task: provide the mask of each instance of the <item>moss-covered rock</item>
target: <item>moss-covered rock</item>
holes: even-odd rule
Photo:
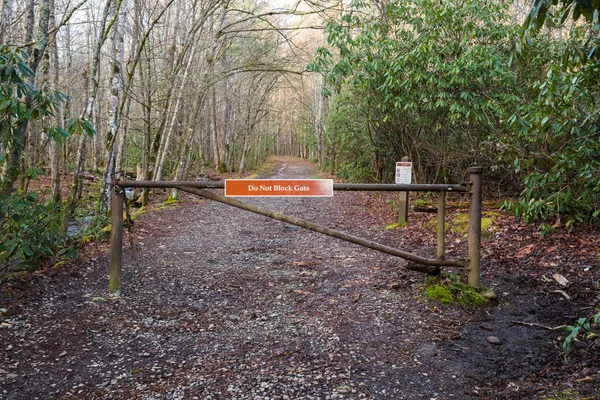
[[[487,305],[490,300],[483,296],[472,287],[467,286],[467,287],[463,289],[457,297],[459,303],[465,306],[472,308],[480,308]]]
[[[480,308],[485,306],[491,302],[489,298],[483,295],[476,289],[461,281],[462,277],[452,274],[437,278],[428,278],[425,283],[425,293],[428,298],[439,301],[446,306],[454,303],[458,303],[466,307],[473,308]]]

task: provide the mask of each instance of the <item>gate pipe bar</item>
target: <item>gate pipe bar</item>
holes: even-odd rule
[[[111,191],[111,231],[110,254],[109,279],[109,295],[119,297],[121,290],[122,264],[122,249],[123,227],[123,212],[124,190],[115,184]]]
[[[222,196],[212,192],[191,187],[184,186],[179,189],[193,194],[255,213],[320,233],[389,254],[428,266],[434,266],[438,268],[422,268],[418,266],[407,266],[407,268],[432,274],[439,273],[439,267],[444,266],[451,266],[464,267],[465,263],[461,260],[455,260],[443,261],[421,257],[407,252],[355,236],[318,225],[308,221],[303,220],[247,203],[228,197]]]
[[[481,241],[482,188],[482,177],[483,167],[471,167],[469,170],[471,183],[470,194],[469,227],[469,236],[468,240],[469,248],[468,279],[468,284],[476,289],[480,289],[480,263]]]
[[[339,191],[392,191],[405,192],[409,191],[432,192],[463,192],[468,193],[469,191],[467,187],[463,185],[447,184],[360,184],[334,183],[333,189]],[[176,188],[180,189],[184,187],[203,189],[223,189],[226,184],[222,181],[217,182],[175,181],[134,181],[126,180],[124,181],[119,181],[118,185],[122,187],[141,188]]]
[[[446,192],[439,192],[438,195],[437,225],[437,260],[443,262],[445,258],[445,201]]]
[[[214,181],[216,182],[209,181],[205,182],[187,181],[148,181],[142,180],[130,181],[126,180],[124,181],[118,181],[117,184],[124,188],[151,188],[168,189],[175,188],[180,189],[185,186],[195,188],[218,189],[224,189],[224,181]]]
[[[333,188],[340,191],[392,191],[409,192],[413,191],[422,192],[468,192],[467,186],[452,184],[360,184],[338,183],[334,183]]]

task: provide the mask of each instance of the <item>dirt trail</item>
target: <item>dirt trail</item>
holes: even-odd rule
[[[134,224],[137,259],[126,248],[122,298],[115,300],[106,299],[108,259],[106,252],[85,262],[84,267],[68,276],[48,276],[22,299],[7,306],[5,322],[12,326],[0,331],[0,399],[6,399],[270,399],[448,399],[523,398],[516,381],[543,368],[549,348],[528,339],[527,327],[505,324],[514,315],[501,307],[477,313],[454,308],[443,309],[423,299],[420,274],[406,271],[402,260],[214,202],[201,201],[143,215]],[[395,245],[399,239],[383,227],[354,193],[335,194],[334,198],[254,199],[249,201],[330,227]],[[276,178],[313,178],[317,174],[312,164],[279,158]],[[484,339],[491,334],[499,335],[505,344],[496,347]],[[539,343],[551,343],[548,332],[540,331]],[[424,247],[414,251],[432,255],[433,248]]]

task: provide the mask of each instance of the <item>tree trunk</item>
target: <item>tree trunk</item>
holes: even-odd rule
[[[184,95],[184,90],[188,81],[188,74],[191,68],[194,58],[196,47],[194,47],[189,56],[188,62],[184,70],[184,73],[180,85],[176,101],[168,128],[165,134],[165,142],[161,152],[159,150],[159,156],[157,160],[156,171],[154,179],[158,181],[162,180],[165,162],[169,152],[176,123],[180,106]]]
[[[57,141],[51,140],[49,146],[49,151],[51,162],[51,195],[53,203],[60,204],[61,200],[60,175],[60,146]],[[59,89],[59,63],[56,33],[53,33],[49,43],[51,48],[50,55],[51,81],[51,88],[55,91]],[[55,0],[50,0],[50,11],[49,30],[53,31],[56,26]],[[54,118],[55,124],[61,128],[64,128],[64,111],[61,106],[57,111],[57,114]]]
[[[118,142],[117,149],[115,166],[116,170],[125,169],[126,166],[124,160],[126,156],[127,146],[127,134],[129,127],[129,119],[131,103],[131,98],[127,98],[125,108],[125,114],[120,117],[123,122],[123,129],[119,129],[120,133],[118,136]]]
[[[211,92],[211,117],[210,138],[212,145],[213,161],[216,169],[220,169],[221,161],[220,155],[221,155],[218,137],[217,132],[218,126],[217,101],[216,90],[213,85]]]
[[[222,156],[222,145],[219,141],[219,137],[218,133],[219,125],[217,109],[217,99],[216,86],[217,78],[215,68],[216,70],[216,57],[219,44],[217,33],[211,32],[213,36],[213,43],[210,54],[208,58],[208,64],[210,80],[212,87],[212,99],[211,103],[212,113],[210,138],[212,143],[213,161],[217,170],[222,170],[223,159]],[[220,20],[218,30],[219,31],[224,27],[226,19],[226,15],[229,2],[228,0],[222,2]]]
[[[11,16],[12,0],[2,0],[2,6],[0,18],[0,45],[4,45],[11,41],[11,36],[9,32],[9,28],[11,21]]]
[[[120,116],[119,116],[122,81],[122,74],[124,47],[125,20],[127,8],[127,0],[119,0],[120,2],[115,12],[119,13],[111,38],[112,66],[112,73],[111,104],[109,134],[107,140],[107,163],[104,175],[103,186],[99,197],[100,205],[105,204],[106,210],[110,209],[111,196],[110,195],[110,186],[114,176],[115,170],[115,141],[119,133]]]
[[[100,58],[101,50],[108,32],[105,32],[106,24],[111,6],[112,0],[106,0],[103,11],[93,58],[91,76],[91,84],[88,102],[86,108],[82,114],[81,118],[87,120],[91,117],[96,99],[99,85]],[[78,146],[74,175],[69,197],[67,200],[62,220],[60,232],[61,239],[64,241],[66,238],[69,219],[79,200],[81,192],[81,180],[80,175],[83,170],[85,151],[87,135],[81,131]]]
[[[189,157],[189,153],[193,143],[195,130],[191,127],[199,115],[199,111],[202,107],[202,103],[204,99],[203,93],[196,97],[196,100],[185,127],[184,140],[185,145],[182,146],[175,176],[175,180],[180,181],[184,179],[184,175],[186,171]],[[179,189],[174,188],[170,196],[172,200],[178,200]]]

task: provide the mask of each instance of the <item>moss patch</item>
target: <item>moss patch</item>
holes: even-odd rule
[[[415,200],[414,205],[420,207],[425,207],[433,205],[431,200],[427,200],[420,198],[419,198]]]
[[[465,233],[468,231],[469,225],[469,214],[465,213],[459,213],[452,219],[451,230],[456,233]],[[482,224],[483,226],[483,222],[482,220]]]
[[[472,287],[461,281],[461,277],[457,275],[451,274],[443,277],[429,278],[426,282],[425,293],[430,299],[439,301],[446,306],[454,303],[458,303],[466,307],[473,308],[480,308],[486,306],[490,300],[482,295],[479,291]]]
[[[461,290],[458,294],[457,298],[459,303],[467,307],[474,308],[480,308],[485,306],[489,303],[489,299],[483,296],[477,291],[471,287],[467,286]]]
[[[435,285],[428,286],[425,291],[427,296],[431,299],[440,301],[443,304],[448,305],[454,303],[454,298],[449,288],[445,286],[438,284],[433,284]]]
[[[445,230],[460,234],[467,234],[469,227],[469,213],[458,213],[453,217],[451,221],[445,223]],[[499,214],[496,212],[487,212],[482,215],[481,224],[481,228],[482,232],[489,232]],[[432,231],[437,232],[437,216],[427,221],[427,225]]]
[[[257,167],[253,174],[249,175],[246,179],[257,179],[265,177],[276,171],[276,165],[273,156],[269,156],[267,160]]]
[[[396,223],[391,223],[385,226],[386,231],[387,230],[391,230],[399,228],[403,228],[409,224],[407,222],[403,222],[403,223],[398,222]]]

